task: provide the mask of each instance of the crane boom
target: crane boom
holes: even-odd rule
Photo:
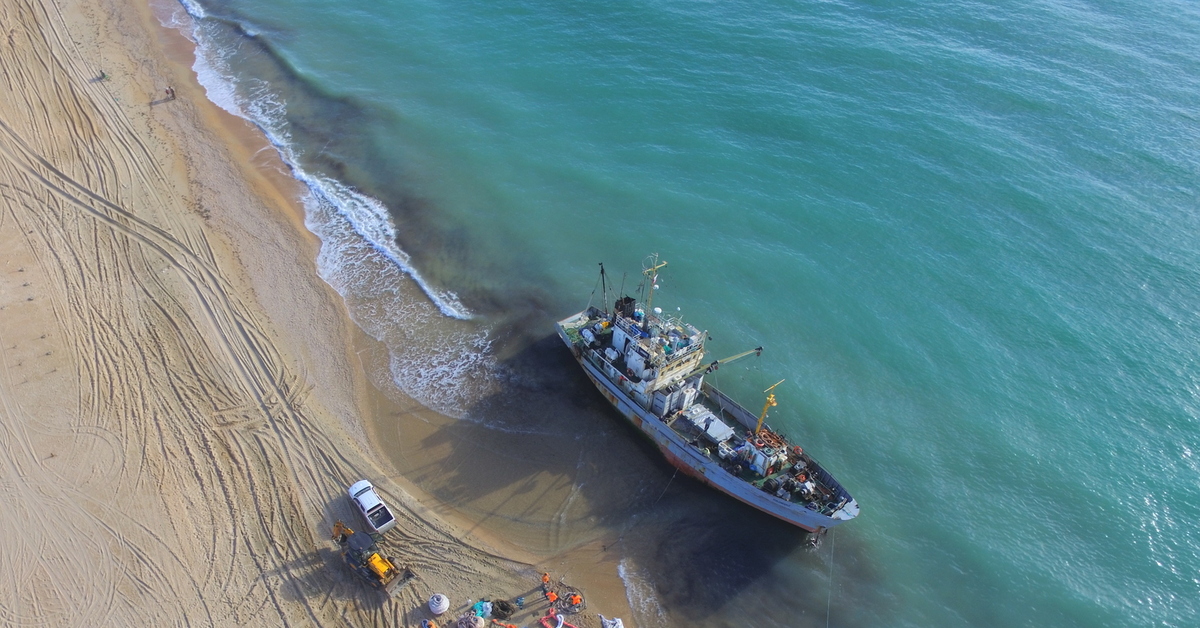
[[[715,371],[722,365],[736,361],[752,354],[761,355],[763,348],[761,346],[754,349],[743,352],[730,357],[714,361],[704,366],[699,367],[676,381],[686,380],[702,372],[706,374]]]

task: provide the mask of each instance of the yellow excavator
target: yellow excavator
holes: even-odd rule
[[[334,524],[331,538],[337,541],[342,550],[343,559],[353,572],[373,586],[382,590],[389,596],[393,595],[415,577],[415,573],[409,567],[399,568],[393,559],[384,557],[372,537],[366,533],[353,531],[340,520]]]

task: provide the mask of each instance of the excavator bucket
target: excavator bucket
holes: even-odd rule
[[[389,582],[385,587],[385,592],[389,597],[393,596],[399,591],[409,584],[417,576],[408,566],[400,569],[398,575]]]

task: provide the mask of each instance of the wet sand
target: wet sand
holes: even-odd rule
[[[354,329],[338,296],[316,276],[316,240],[304,230],[299,188],[255,129],[209,104],[191,73],[190,45],[178,33],[159,27],[147,5],[107,0],[97,3],[12,0],[0,7],[0,246],[0,441],[3,540],[0,613],[6,625],[417,625],[432,592],[447,593],[458,610],[470,599],[524,595],[532,603],[516,623],[527,626],[540,609],[536,579],[544,568],[587,590],[591,610],[630,618],[613,557],[585,537],[554,545],[564,550],[547,555],[536,544],[510,543],[501,527],[478,520],[478,509],[458,509],[402,478],[381,448],[392,445],[381,429],[393,415],[443,425],[441,417],[389,391],[377,391],[368,376],[371,342]],[[365,476],[396,509],[401,524],[385,540],[386,551],[418,572],[417,581],[387,600],[348,573],[328,536],[335,520],[361,524],[344,496],[345,486]],[[599,624],[591,614],[571,621],[582,627]]]

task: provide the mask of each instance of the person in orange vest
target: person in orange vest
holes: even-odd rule
[[[543,573],[541,578],[543,591],[545,592],[549,590],[550,586],[550,577],[548,573]]]
[[[568,601],[571,606],[579,606],[583,601],[581,596],[576,593],[568,596]]]
[[[558,595],[553,591],[547,591],[545,595],[550,605],[554,605],[558,599]]]

